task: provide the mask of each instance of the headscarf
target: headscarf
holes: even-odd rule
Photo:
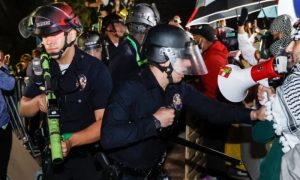
[[[271,25],[270,26],[270,32],[279,32],[283,33],[283,37],[280,39],[275,41],[270,47],[270,51],[273,56],[277,56],[283,51],[284,51],[291,41],[291,34],[292,30],[291,17],[288,15],[281,15],[274,19]]]

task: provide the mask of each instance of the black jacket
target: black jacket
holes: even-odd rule
[[[205,95],[183,82],[178,84],[169,85],[165,91],[159,86],[159,84],[148,67],[139,74],[137,78],[127,82],[115,90],[105,113],[102,128],[101,143],[104,149],[108,150],[110,158],[119,163],[132,168],[150,168],[154,166],[160,161],[161,157],[165,151],[166,145],[160,137],[158,132],[155,126],[153,114],[161,107],[172,107],[179,111],[185,106],[197,112],[201,119],[206,119],[214,123],[225,123],[246,122],[250,122],[250,110],[242,107],[226,104],[209,99]]]

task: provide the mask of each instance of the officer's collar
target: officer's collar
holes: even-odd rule
[[[73,59],[68,69],[69,70],[77,70],[81,68],[82,67],[81,63],[83,63],[84,55],[85,54],[81,53],[81,51],[76,45],[75,47],[75,51]]]

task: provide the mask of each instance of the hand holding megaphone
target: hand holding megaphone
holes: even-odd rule
[[[279,56],[269,60],[256,65],[249,68],[243,69],[235,65],[230,64],[225,66],[226,67],[221,68],[218,77],[218,85],[221,92],[224,97],[228,100],[232,102],[241,102],[246,98],[249,88],[257,84],[260,80],[273,78],[278,77],[282,77],[282,74],[287,72],[287,56]]]

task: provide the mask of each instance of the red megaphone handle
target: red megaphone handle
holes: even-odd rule
[[[275,59],[275,57],[274,57],[269,60],[262,63],[256,65],[252,67],[251,72],[251,76],[254,81],[258,81],[266,78],[270,79],[269,78],[281,77],[282,75],[276,73],[276,71],[274,69],[273,63]]]

